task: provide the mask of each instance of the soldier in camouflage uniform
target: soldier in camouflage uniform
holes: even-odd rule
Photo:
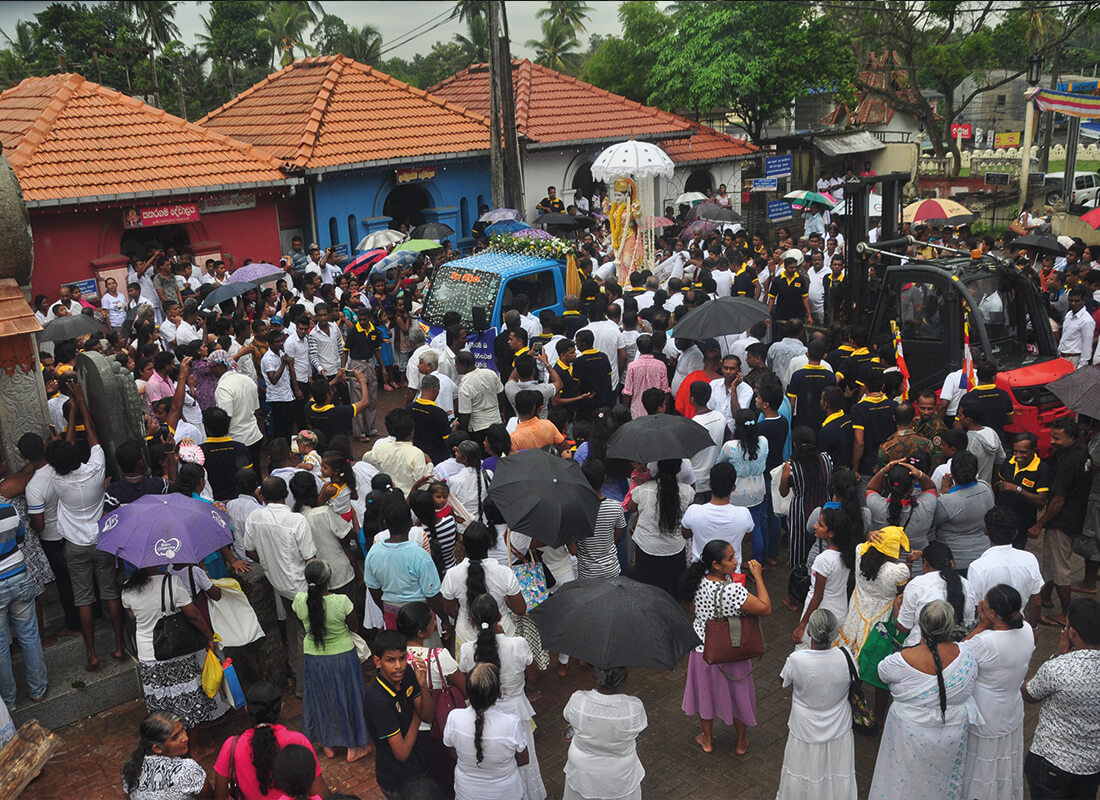
[[[947,428],[943,420],[938,413],[938,401],[934,392],[926,389],[920,392],[915,401],[917,415],[912,427],[913,431],[932,442],[933,448],[931,465],[932,469],[947,462],[942,450],[942,437]]]
[[[913,430],[915,412],[911,403],[902,403],[895,407],[894,416],[897,429],[878,449],[877,468],[880,469],[893,460],[908,459],[914,456],[923,455],[931,460],[934,449],[933,443]]]

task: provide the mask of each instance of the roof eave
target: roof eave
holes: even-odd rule
[[[25,200],[28,209],[45,208],[59,208],[100,203],[110,203],[199,194],[211,194],[279,187],[289,187],[299,185],[305,181],[301,176],[276,181],[237,183],[198,187],[178,187],[164,190],[82,196],[73,198],[67,198],[36,200]]]
[[[489,148],[482,150],[466,151],[458,153],[442,153],[402,158],[373,160],[313,167],[306,166],[304,172],[308,175],[313,175],[364,169],[369,169],[420,164],[430,162],[463,160],[481,157],[486,158],[489,154]]]
[[[676,166],[724,162],[729,161],[741,161],[754,159],[759,156],[759,151],[736,155],[696,158],[678,158],[672,155],[672,160]]]
[[[525,149],[532,150],[542,150],[558,148],[620,142],[627,138],[628,134],[619,134],[614,136],[588,139],[576,139],[548,141],[529,140]],[[643,141],[669,140],[689,138],[698,132],[688,129],[674,131],[651,133],[631,137]]]

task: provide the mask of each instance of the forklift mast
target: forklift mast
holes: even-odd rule
[[[868,260],[872,254],[857,251],[856,244],[866,241],[870,225],[870,196],[873,185],[880,184],[883,201],[881,234],[875,247],[893,252],[903,253],[909,242],[901,237],[901,206],[903,186],[912,180],[909,172],[895,172],[889,174],[865,177],[854,176],[845,180],[844,197],[845,214],[843,229],[845,240],[848,299],[849,304],[861,304],[868,275]]]

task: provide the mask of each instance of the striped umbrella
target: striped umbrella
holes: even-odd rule
[[[945,225],[952,226],[972,223],[977,220],[978,216],[958,202],[944,198],[930,198],[924,200],[916,201],[904,207],[903,212],[903,221],[909,223],[923,223],[933,225]]]
[[[383,248],[379,248],[361,254],[355,257],[344,269],[345,274],[355,275],[359,275],[366,270],[372,265],[387,255],[387,250]]]

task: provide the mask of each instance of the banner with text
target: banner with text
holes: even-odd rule
[[[183,203],[174,205],[140,208],[128,208],[124,213],[124,228],[129,229],[192,222],[198,221],[200,217],[199,207],[197,203]]]

